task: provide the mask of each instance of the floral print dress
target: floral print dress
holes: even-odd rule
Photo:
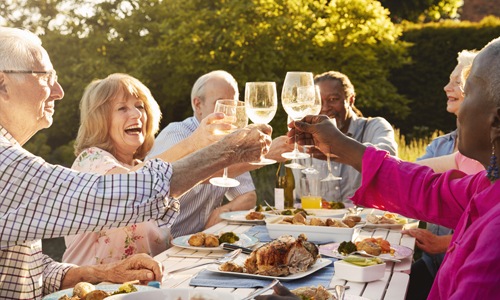
[[[152,256],[156,255],[167,249],[168,241],[168,237],[167,230],[158,228],[156,221],[149,221],[124,227],[85,233],[65,237],[65,242],[67,248],[62,258],[63,262],[81,265],[91,265],[109,263],[123,259],[137,253],[146,253]],[[71,169],[77,170],[82,172],[104,174],[116,167],[121,167],[130,168],[130,166],[120,163],[113,155],[108,152],[96,147],[92,147],[83,151],[76,159]]]

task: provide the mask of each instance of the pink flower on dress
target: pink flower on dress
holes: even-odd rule
[[[136,249],[134,248],[136,247],[130,246],[126,248],[125,251],[125,257],[126,257],[130,256],[134,254]]]

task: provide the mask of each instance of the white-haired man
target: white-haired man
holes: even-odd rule
[[[165,151],[178,157],[204,146],[221,137],[220,135],[214,135],[208,128],[214,121],[223,117],[223,114],[213,114],[217,100],[224,99],[238,99],[239,95],[237,82],[232,75],[225,71],[219,70],[210,72],[199,77],[193,86],[191,94],[191,102],[193,110],[193,116],[186,119],[181,122],[173,122],[163,129],[156,139],[149,156],[153,156]],[[179,199],[182,204],[182,211],[170,229],[173,237],[180,236],[201,231],[221,221],[219,215],[224,212],[250,209],[254,207],[256,203],[255,187],[248,171],[249,165],[230,168],[228,173],[232,176],[240,174],[236,179],[240,182],[239,186],[231,188],[218,187],[206,182],[195,187]],[[224,195],[231,201],[222,206]]]
[[[179,197],[194,185],[204,180],[216,170],[234,163],[256,160],[269,149],[271,128],[262,127],[246,128],[226,136],[223,140],[172,164],[157,159],[138,165],[129,174],[104,176],[77,172],[60,166],[52,165],[21,147],[38,131],[52,125],[55,101],[63,98],[64,93],[48,55],[37,36],[27,31],[0,26],[0,192],[2,196],[0,208],[0,299],[40,299],[46,293],[73,286],[80,281],[96,283],[102,281],[122,282],[135,279],[146,280],[160,280],[162,271],[160,264],[144,254],[131,257],[123,261],[106,265],[79,267],[75,265],[56,263],[42,253],[40,239],[69,235],[92,230],[100,230],[105,226],[120,226],[156,218],[160,226],[170,226],[178,213],[178,202],[171,197]],[[105,219],[100,215],[101,210],[107,213]]]

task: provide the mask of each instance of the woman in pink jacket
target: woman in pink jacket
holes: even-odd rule
[[[406,216],[446,226],[455,230],[444,260],[438,272],[428,299],[497,299],[500,294],[500,275],[499,270],[500,250],[500,185],[497,158],[500,154],[500,38],[496,38],[480,51],[474,61],[465,86],[465,97],[459,116],[459,141],[458,148],[461,153],[482,163],[488,171],[468,176],[461,171],[453,170],[443,173],[434,173],[430,168],[402,161],[372,147],[367,147],[343,135],[329,120],[326,116],[308,116],[300,122],[295,122],[295,127],[287,135],[292,138],[296,133],[299,144],[311,144],[324,153],[332,153],[338,156],[337,160],[353,166],[362,173],[362,184],[351,200],[356,204],[400,213]],[[278,295],[260,297],[256,299],[280,299],[293,298],[283,286],[275,289]]]

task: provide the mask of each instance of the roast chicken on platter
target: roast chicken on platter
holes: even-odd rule
[[[297,238],[290,236],[284,235],[275,240],[268,243],[253,251],[246,260],[244,265],[247,273],[271,276],[286,276],[305,271],[315,263],[319,256],[319,251],[317,246],[313,243],[307,241],[307,237],[302,234]]]

